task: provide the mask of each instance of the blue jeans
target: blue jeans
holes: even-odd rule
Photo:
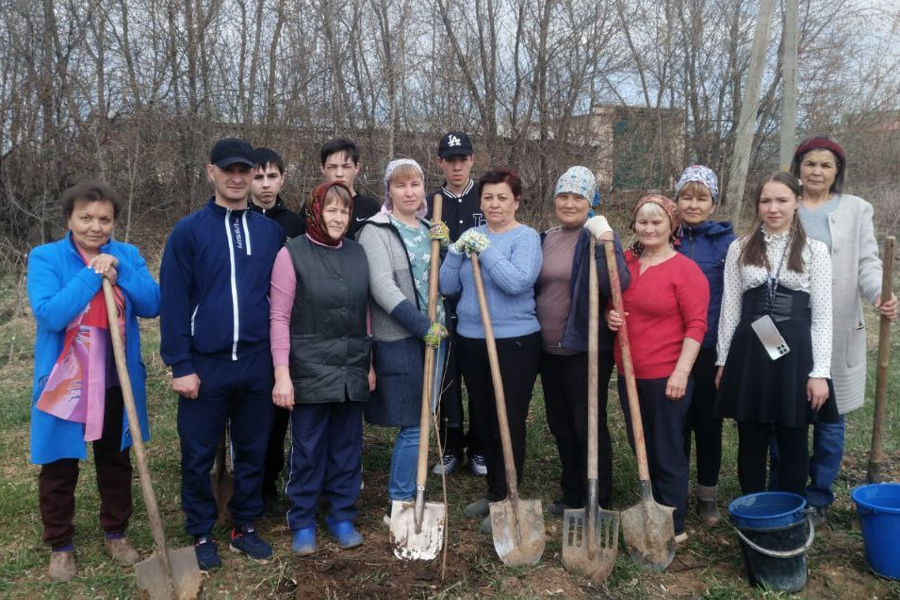
[[[420,428],[416,426],[400,427],[394,446],[392,454],[388,485],[389,496],[390,500],[409,500],[414,498],[416,486],[416,475]]]
[[[813,448],[810,460],[809,475],[810,479],[806,489],[807,502],[810,506],[821,507],[827,507],[834,501],[833,484],[838,474],[842,460],[845,435],[845,424],[844,415],[840,415],[840,420],[836,423],[816,423],[813,427]],[[776,481],[779,451],[773,435],[770,447],[770,469],[769,490],[777,490]]]

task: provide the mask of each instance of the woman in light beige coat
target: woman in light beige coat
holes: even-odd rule
[[[802,181],[802,198],[799,215],[808,236],[828,244],[832,259],[833,339],[831,374],[841,420],[833,424],[818,423],[814,429],[813,454],[810,461],[810,481],[807,487],[807,501],[815,511],[814,518],[821,525],[828,507],[834,500],[832,485],[839,471],[844,445],[844,414],[862,406],[864,401],[866,369],[866,332],[862,301],[869,302],[890,319],[897,320],[898,302],[895,295],[883,302],[881,298],[882,265],[874,233],[872,205],[859,197],[842,193],[847,160],[843,148],[828,136],[814,136],[803,141],[796,150],[790,171]]]

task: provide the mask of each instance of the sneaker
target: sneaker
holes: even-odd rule
[[[464,514],[469,517],[476,518],[484,518],[490,514],[490,501],[486,498],[482,497],[466,506],[464,510]]]
[[[222,563],[218,555],[216,544],[209,537],[204,536],[196,538],[194,547],[199,569],[202,571],[210,571],[220,568]]]
[[[231,534],[230,551],[243,554],[254,560],[258,561],[262,564],[266,564],[273,553],[271,546],[262,540],[258,535],[253,525],[245,525],[238,528],[233,528]]]
[[[811,508],[810,519],[813,525],[817,528],[822,527],[825,523],[828,510],[828,506],[812,506]]]
[[[126,537],[122,536],[120,537],[106,538],[104,542],[104,547],[107,554],[117,565],[127,567],[135,565],[140,559],[138,554],[131,545]]]
[[[490,515],[487,515],[482,521],[479,527],[479,531],[484,534],[492,535],[492,524]]]
[[[487,476],[487,471],[486,460],[484,454],[474,454],[470,456],[469,463],[471,473],[476,476]]]
[[[676,533],[674,540],[676,544],[681,544],[687,541],[688,537],[688,535],[686,531],[682,531],[681,533]]]
[[[293,553],[298,556],[307,556],[316,552],[316,543],[315,539],[316,531],[315,526],[305,528],[294,531],[292,535],[292,544],[291,548]]]
[[[453,454],[444,454],[441,461],[435,464],[431,472],[436,475],[449,475],[457,471],[462,460],[457,456]]]
[[[67,550],[51,551],[49,566],[49,576],[52,581],[61,582],[67,582],[73,579],[77,573],[73,549]]]
[[[357,547],[363,544],[363,538],[355,528],[352,521],[347,520],[328,523],[327,527],[330,534],[338,543],[340,549],[349,549]]]

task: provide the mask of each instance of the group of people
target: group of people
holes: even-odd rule
[[[178,222],[166,243],[157,286],[137,248],[112,237],[121,204],[115,190],[90,180],[66,190],[59,200],[69,229],[65,239],[34,248],[29,257],[28,292],[37,327],[31,430],[32,461],[40,465],[39,502],[54,581],[76,576],[73,542],[74,490],[87,442],[93,442],[106,551],[118,565],[131,565],[139,559],[124,533],[131,513],[131,436],[107,339],[110,326],[122,329],[142,438],[149,437],[138,319],[160,316],[161,352],[177,395],[185,529],[194,538],[199,567],[208,570],[221,566],[213,531],[218,512],[209,474],[226,427],[233,457],[234,487],[228,508],[234,522],[228,541],[230,549],[263,562],[273,551],[254,529],[266,506],[277,498],[288,425],[291,439],[285,487],[294,554],[315,553],[319,500],[327,500],[326,530],[342,549],[364,543],[354,524],[362,476],[363,422],[396,429],[387,488],[387,503],[414,499],[425,348],[434,347],[442,392],[439,408],[444,453],[432,471],[450,475],[467,460],[472,473],[486,476],[486,492],[464,508],[490,533],[489,503],[507,497],[493,386],[471,257],[478,255],[501,370],[516,472],[524,476],[527,418],[537,375],[541,377],[548,421],[561,462],[560,497],[548,510],[557,516],[586,502],[589,274],[592,237],[600,291],[599,388],[598,501],[606,509],[612,504],[612,451],[606,408],[609,380],[617,367],[619,395],[632,443],[622,355],[615,338],[626,319],[655,499],[674,508],[675,541],[686,540],[690,455],[696,445],[696,511],[705,525],[718,523],[717,487],[722,455],[722,418],[735,419],[739,431],[738,474],[743,493],[777,489],[805,495],[818,520],[824,520],[843,453],[844,415],[864,402],[866,333],[862,299],[896,321],[899,301],[879,298],[881,267],[869,203],[843,192],[846,157],[838,142],[821,135],[799,145],[791,172],[764,177],[753,198],[756,220],[746,234],[736,238],[730,223],[713,220],[720,200],[717,176],[707,166],[688,166],[678,180],[673,198],[649,193],[634,205],[627,249],[602,215],[597,181],[589,169],[575,165],[559,177],[552,197],[558,225],[541,234],[517,219],[524,184],[512,169],[491,169],[473,181],[474,148],[467,134],[455,130],[441,137],[436,158],[446,182],[427,196],[423,168],[411,158],[392,159],[385,170],[382,202],[355,191],[360,152],[349,139],[331,139],[321,150],[322,179],[298,215],[279,196],[286,174],[279,154],[232,137],[215,143],[205,172],[215,192],[204,207]],[[433,320],[427,312],[433,242],[441,247],[438,309]],[[613,309],[605,245],[612,245],[623,296],[624,315]],[[107,323],[102,279],[115,285],[119,323]],[[428,199],[442,194],[442,220],[433,220]],[[809,424],[813,428],[813,452],[808,451]],[[462,407],[463,382],[469,410]]]

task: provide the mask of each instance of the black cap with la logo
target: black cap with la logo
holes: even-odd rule
[[[471,141],[466,133],[459,131],[452,131],[445,134],[441,139],[438,150],[438,157],[445,159],[455,156],[468,156],[474,153]]]

